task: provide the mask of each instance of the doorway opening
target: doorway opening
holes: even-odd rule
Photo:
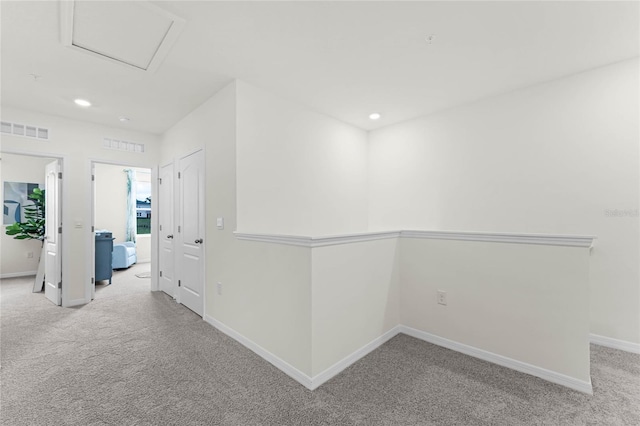
[[[33,276],[32,292],[43,292],[46,298],[56,305],[66,306],[68,302],[64,291],[62,253],[63,241],[62,216],[62,174],[63,159],[54,155],[12,152],[2,152],[2,174],[3,222],[1,240],[3,251],[0,269],[0,278],[5,279],[20,277]]]
[[[118,164],[93,161],[91,165],[92,201],[92,227],[91,240],[93,266],[92,271],[91,300],[103,294],[117,294],[128,293],[144,287],[147,291],[154,290],[152,266],[154,231],[154,217],[152,212],[156,210],[153,204],[154,196],[154,170],[125,164]]]

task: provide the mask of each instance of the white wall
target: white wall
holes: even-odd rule
[[[0,276],[4,277],[35,274],[38,268],[39,259],[41,252],[41,242],[37,240],[17,240],[10,236],[6,235],[6,225],[3,225],[0,240],[1,253]],[[44,173],[46,165],[55,160],[50,158],[15,155],[4,153],[0,165],[0,191],[4,191],[4,181],[16,182],[39,183],[44,190]],[[31,259],[27,256],[31,254]]]
[[[272,234],[305,234],[358,232],[367,226],[361,219],[363,194],[347,204],[352,208],[317,219],[318,199],[333,207],[336,199],[356,191],[366,178],[366,151],[360,151],[359,140],[346,139],[345,145],[354,144],[353,157],[327,155],[320,160],[324,139],[313,140],[314,133],[322,133],[323,126],[316,127],[318,117],[238,81],[222,90],[167,132],[162,140],[162,165],[198,149],[206,150],[206,245],[205,318],[212,323],[231,330],[309,377],[317,376],[400,323],[506,357],[566,375],[583,382],[589,382],[588,311],[589,252],[584,249],[464,242],[381,240],[314,248],[238,240],[232,235],[244,217],[253,232]],[[314,172],[314,158],[328,171],[333,160],[342,171],[351,160],[356,172],[340,195],[328,190]],[[435,290],[442,286],[450,293],[451,303],[445,312],[434,306]],[[379,177],[387,163],[375,156],[375,143],[371,156],[381,164],[373,177]],[[214,218],[225,217],[225,230],[217,230]],[[389,180],[402,175],[403,164],[399,163]],[[407,209],[422,207],[413,200],[402,205]],[[390,223],[395,228],[410,228],[401,221]],[[329,123],[326,128],[341,127],[340,123]],[[315,142],[307,148],[306,137]],[[309,165],[297,171],[299,163]],[[548,353],[562,352],[556,358]],[[317,153],[307,158],[308,151]]]
[[[219,266],[207,281],[209,296],[207,300],[211,309],[208,314],[271,353],[310,377],[312,371],[311,288],[311,249],[307,248],[247,241],[236,241],[225,249],[226,253],[219,253],[214,261]],[[222,295],[217,295],[214,285],[218,281],[223,284]]]
[[[311,336],[311,249],[305,248],[237,241],[231,232],[237,229],[249,229],[253,232],[296,234],[328,234],[366,230],[366,133],[328,117],[312,112],[236,80],[167,132],[163,137],[162,165],[200,148],[204,148],[206,157],[207,230],[206,311],[208,316],[241,334],[307,375],[312,375]],[[225,217],[225,230],[218,230],[215,225],[215,217]],[[217,295],[216,282],[222,282],[222,295]]]
[[[400,275],[401,324],[447,339],[565,375],[583,382],[590,383],[589,336],[589,291],[588,286],[589,248],[583,248],[486,242],[401,238]],[[447,305],[437,304],[437,291],[446,291]]]
[[[361,339],[374,339],[388,323],[376,321],[371,324],[372,331],[360,336],[336,352],[330,347],[321,355],[320,367],[312,368],[311,249],[236,240],[232,233],[235,229],[249,229],[254,232],[297,234],[331,234],[366,230],[366,133],[328,117],[312,112],[236,80],[167,132],[162,142],[162,165],[200,148],[205,148],[206,164],[207,257],[205,310],[208,317],[229,327],[308,376],[335,358],[359,347]],[[389,284],[383,273],[379,289],[386,295]],[[225,230],[217,230],[215,217],[225,217]],[[379,304],[372,307],[362,306],[363,312],[377,311]],[[320,309],[332,309],[319,298]],[[222,283],[222,295],[217,294],[216,282]],[[358,286],[366,279],[362,277],[350,285]],[[348,327],[348,338],[353,338],[353,327]],[[327,294],[328,289],[318,289],[318,295]],[[324,278],[319,267],[315,272]],[[336,331],[335,323],[329,331]]]
[[[399,297],[399,281],[400,277],[398,239],[394,238],[358,243],[312,248],[312,313],[313,377],[400,324]]]
[[[435,236],[431,233],[405,232],[384,235],[370,241],[359,238],[376,238],[375,234],[348,236],[337,239],[252,235],[242,234],[240,256],[229,261],[239,266],[231,278],[234,305],[225,305],[226,296],[215,298],[221,302],[218,312],[247,307],[236,320],[244,330],[250,330],[251,341],[261,346],[280,340],[296,328],[264,326],[290,318],[294,312],[300,321],[309,313],[307,305],[310,300],[311,339],[296,339],[295,348],[311,347],[311,372],[301,369],[314,388],[397,333],[401,332],[590,393],[589,302],[589,272],[590,250],[588,246],[560,246],[557,239],[526,238],[521,236],[516,243],[491,241],[496,235],[475,233],[471,241],[468,234]],[[437,291],[446,292],[446,305],[438,304]],[[263,285],[245,286],[252,281]],[[307,292],[310,273],[311,294]],[[298,248],[287,244],[303,244]]]
[[[307,235],[325,235],[367,231],[366,165],[367,135],[364,131],[282,99],[240,81],[237,84],[237,165],[238,223],[239,231]]]
[[[311,298],[310,249],[237,241],[232,232],[237,228],[236,215],[236,104],[236,82],[223,89],[165,133],[162,142],[162,165],[198,149],[205,148],[206,176],[206,224],[205,247],[206,251],[205,312],[208,320],[217,321],[232,329],[305,374],[311,373]],[[216,217],[225,218],[224,230],[216,229]],[[222,283],[222,295],[217,293],[216,282]]]
[[[97,163],[95,166],[95,226],[96,230],[101,230],[105,229],[111,231],[115,239],[113,243],[120,243],[125,241],[127,216],[126,208],[127,202],[127,176],[123,166]]]
[[[370,229],[422,229],[593,235],[598,237],[591,259],[591,331],[597,334],[640,344],[639,218],[637,213],[639,206],[639,60],[631,60],[568,77],[371,132],[369,157]],[[610,217],[605,212],[616,209],[631,211],[625,217]]]
[[[2,152],[43,153],[63,157],[62,210],[63,231],[62,236],[63,288],[63,305],[69,305],[87,303],[91,299],[87,287],[92,273],[89,258],[91,240],[90,235],[91,209],[90,160],[124,163],[133,166],[152,168],[157,164],[159,156],[159,137],[155,135],[130,131],[33,112],[3,107],[2,114],[3,121],[15,122],[43,127],[50,129],[50,141],[43,141],[1,134]],[[146,144],[144,153],[134,153],[102,149],[104,136]]]

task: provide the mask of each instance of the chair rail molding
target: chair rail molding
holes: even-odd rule
[[[291,245],[311,248],[368,241],[396,238],[400,236],[400,232],[396,231],[374,232],[315,237],[305,236],[297,236],[269,234],[246,233],[237,231],[233,234],[240,240],[255,241],[271,243]]]
[[[439,239],[488,242],[509,243],[559,246],[591,248],[596,238],[595,236],[564,235],[540,234],[499,233],[473,232],[449,231],[428,231],[402,230],[400,236],[406,238]]]
[[[281,244],[312,248],[342,244],[346,244],[402,237],[403,238],[449,240],[507,243],[587,248],[592,249],[596,236],[536,234],[502,233],[448,231],[408,230],[400,231],[385,231],[314,237],[308,236],[254,233],[235,231],[234,234],[238,240],[253,241],[277,244]]]

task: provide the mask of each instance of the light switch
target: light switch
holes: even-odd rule
[[[220,229],[224,229],[224,218],[220,217],[218,217],[217,220],[217,228]]]

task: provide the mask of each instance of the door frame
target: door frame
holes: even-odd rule
[[[178,190],[177,171],[175,161],[174,159],[164,164],[158,166],[158,179],[160,179],[160,173],[163,168],[171,166],[172,176],[172,186],[171,190],[172,194],[173,202],[171,206],[172,222],[172,227],[171,232],[174,236],[173,257],[173,271],[174,291],[172,296],[174,300],[178,301],[177,277],[178,273],[176,267],[176,239],[178,204],[175,199]],[[157,267],[155,273],[158,283],[158,290],[161,291],[160,284],[160,277],[161,259],[160,254],[162,249],[161,245],[162,241],[157,234],[157,247],[156,247],[158,255]],[[161,204],[160,195],[160,185],[158,185],[158,201],[157,205],[158,211],[156,218],[159,226],[160,215],[161,217],[160,208]],[[166,230],[161,231],[165,232]]]
[[[95,230],[90,228],[94,226],[95,212],[95,187],[92,177],[95,164],[101,164],[126,167],[150,169],[151,173],[151,193],[152,199],[158,200],[158,190],[157,186],[158,172],[158,167],[124,161],[108,160],[96,158],[90,158],[86,165],[86,190],[90,195],[90,201],[86,210],[85,216],[88,232],[86,233],[85,248],[86,252],[90,254],[90,260],[87,264],[85,272],[85,303],[91,303],[94,294],[95,282],[93,282],[95,267]],[[151,276],[150,291],[157,291],[159,287],[157,272],[158,258],[158,254],[157,227],[158,223],[157,212],[157,202],[152,202],[151,209],[151,239],[150,243],[151,247]]]
[[[60,218],[63,225],[60,240],[61,271],[62,283],[61,290],[62,294],[61,307],[67,307],[74,306],[82,303],[80,300],[69,300],[69,285],[65,277],[69,277],[71,255],[70,257],[68,240],[70,236],[71,222],[69,214],[64,207],[69,202],[68,180],[65,171],[65,163],[68,162],[68,156],[60,153],[42,152],[34,152],[25,150],[5,149],[1,149],[0,154],[7,154],[28,156],[32,157],[47,158],[58,161],[59,166],[62,177],[60,184],[59,204],[60,206]]]

